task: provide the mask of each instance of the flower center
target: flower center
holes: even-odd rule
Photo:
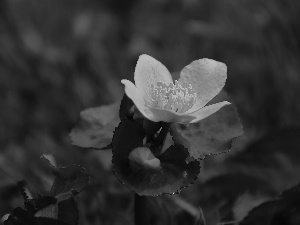
[[[158,82],[155,84],[151,84],[149,89],[149,93],[151,101],[151,106],[161,109],[170,110],[178,113],[182,113],[187,111],[193,106],[196,101],[197,95],[193,89],[191,84],[179,84],[177,80],[175,80],[175,85],[172,83]]]

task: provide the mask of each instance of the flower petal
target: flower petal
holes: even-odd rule
[[[167,110],[160,109],[154,108],[149,108],[148,110],[152,112],[152,115],[155,115],[155,118],[151,119],[144,115],[143,111],[142,114],[150,120],[157,122],[162,121],[171,123],[173,122],[184,123],[188,123],[196,118],[194,115],[190,114],[180,114]]]
[[[223,101],[218,103],[206,106],[194,112],[189,114],[190,115],[195,117],[196,118],[192,120],[188,123],[195,123],[207,117],[216,112],[223,107],[227,105],[232,104],[226,101]]]
[[[224,86],[227,76],[227,68],[225,64],[214,60],[208,59],[201,59],[194,61],[185,67],[184,67],[180,74],[179,83],[184,84],[191,84],[193,88],[197,94],[197,98],[196,102],[192,108],[187,112],[194,112],[201,108],[205,105],[215,96],[219,93]]]
[[[155,84],[159,81],[162,81],[168,83],[173,83],[173,80],[171,75],[167,68],[160,62],[152,57],[144,54],[139,57],[135,70],[134,77],[136,87],[140,90],[140,94],[141,94],[145,97],[149,96],[148,93],[149,87],[151,87],[151,84]]]
[[[135,105],[142,114],[148,119],[155,122],[158,122],[156,113],[154,110],[154,112],[147,106],[146,99],[142,96],[141,92],[131,81],[122,79],[121,82],[122,83],[125,85],[125,92],[128,97],[133,101]]]

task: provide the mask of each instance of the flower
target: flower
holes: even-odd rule
[[[144,54],[139,57],[135,70],[134,76],[135,84],[128,80],[123,79],[121,82],[125,85],[125,93],[134,103],[140,112],[148,119],[155,122],[163,121],[166,122],[189,123],[195,123],[209,116],[217,111],[224,106],[231,103],[225,101],[205,106],[209,101],[219,93],[224,86],[227,76],[227,68],[225,64],[211,59],[202,59],[196,60],[184,67],[180,74],[179,80],[174,83],[171,75],[167,68],[160,62],[150,56]]]

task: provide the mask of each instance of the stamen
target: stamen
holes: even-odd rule
[[[195,104],[197,96],[196,92],[192,88],[191,84],[186,85],[184,84],[180,84],[176,79],[175,85],[172,83],[158,82],[155,84],[151,84],[148,91],[151,100],[150,104],[154,107],[162,109],[170,110],[179,113],[187,112],[191,107]]]

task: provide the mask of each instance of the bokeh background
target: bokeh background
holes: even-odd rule
[[[243,217],[247,209],[298,182],[299,169],[300,135],[299,131],[300,117],[300,1],[294,0],[126,0],[0,0],[0,212],[0,217],[23,203],[17,192],[16,182],[25,179],[40,192],[45,192],[51,183],[51,173],[45,162],[39,158],[43,154],[53,154],[61,165],[79,164],[85,167],[93,178],[92,184],[78,196],[82,224],[132,224],[132,193],[118,182],[111,171],[110,152],[88,151],[71,146],[68,134],[78,119],[80,111],[86,108],[112,103],[124,94],[120,79],[132,79],[136,62],[140,54],[146,53],[161,61],[169,70],[175,73],[194,60],[201,58],[210,58],[226,63],[228,70],[228,77],[225,88],[238,110],[245,132],[236,142],[232,151],[224,156],[212,156],[203,161],[203,169],[196,184],[179,195],[152,199],[153,209],[153,224],[166,224],[167,220],[175,224],[187,224],[197,207],[202,206],[208,225],[224,221],[237,221]],[[257,182],[247,178],[249,174],[269,184],[267,190]],[[220,177],[221,181],[204,183],[221,175],[230,177]],[[237,186],[243,186],[242,191],[236,191]],[[242,171],[243,176],[234,174]]]

